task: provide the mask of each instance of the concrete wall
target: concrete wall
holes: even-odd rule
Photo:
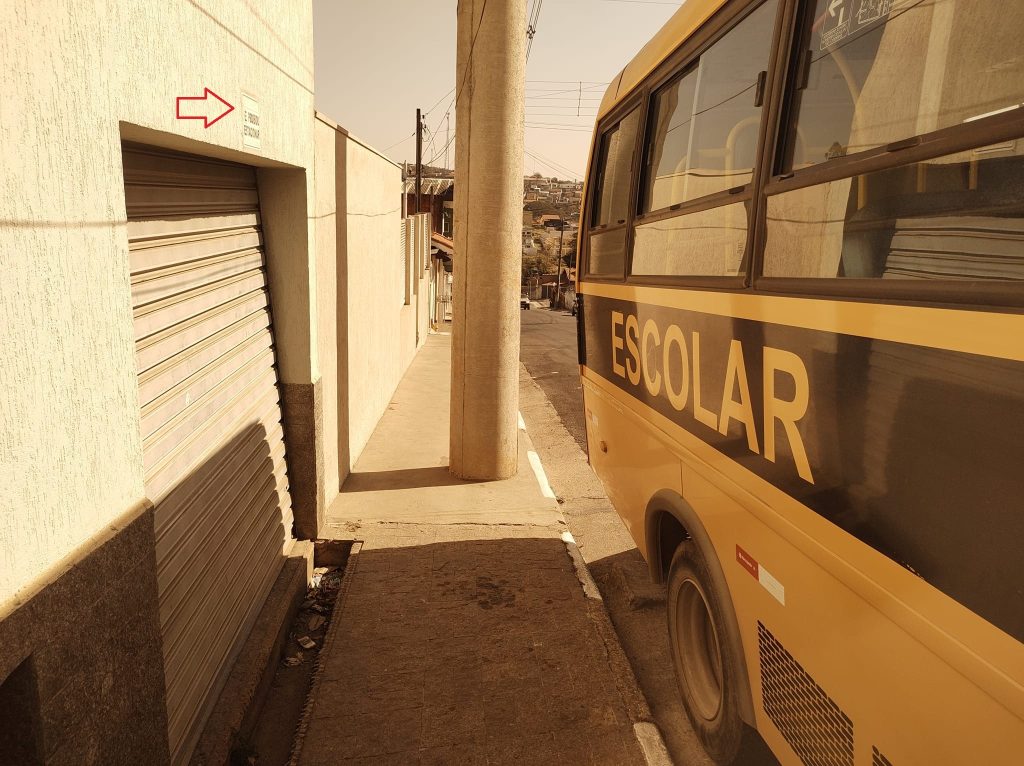
[[[400,241],[402,181],[400,167],[346,132],[327,117],[318,114],[316,129],[316,205],[319,356],[323,379],[325,465],[337,467],[325,469],[328,503],[332,500],[370,436],[407,367],[428,333],[426,305],[429,271],[416,272],[410,304],[405,304],[405,274]],[[336,443],[329,435],[335,422],[338,436]]]
[[[339,174],[339,165],[343,168],[345,134],[318,118],[315,122],[315,213],[318,322],[318,347],[323,387],[322,391],[324,432],[324,478],[325,504],[329,504],[337,495],[341,481],[340,464],[348,465],[347,440],[347,406],[339,407],[339,390],[348,391],[347,349],[345,344],[339,344],[339,317],[344,318],[347,296],[343,290],[339,295],[338,274],[345,271],[345,263],[338,260],[345,255],[344,243],[344,223],[337,214],[339,207],[344,208],[344,193],[345,189],[344,176]]]
[[[313,66],[310,3],[281,0],[254,5],[231,2],[43,2],[24,0],[6,4],[0,47],[0,139],[4,171],[0,178],[0,271],[2,278],[0,373],[0,462],[3,514],[0,523],[0,618],[18,593],[144,494],[120,147],[122,137],[257,164],[312,165]],[[276,305],[283,378],[311,382],[317,375],[315,353],[310,354],[309,298],[298,295],[294,305]],[[200,95],[207,86],[239,108],[207,129],[200,120],[175,120],[175,97]],[[241,91],[254,95],[262,107],[262,149],[248,151],[242,146]]]
[[[61,592],[88,561],[106,562],[97,581],[142,562],[147,569],[132,580],[153,583],[152,518],[148,534],[132,534],[116,545],[107,534],[145,496],[129,268],[121,142],[126,140],[259,165],[281,384],[313,389],[318,381],[313,218],[313,67],[311,2],[303,1],[165,0],[159,3],[130,0],[15,0],[5,3],[0,48],[0,402],[0,628],[33,637],[23,648],[40,685],[55,677],[59,654],[51,644],[68,635]],[[100,721],[103,698],[132,700],[142,676],[118,670],[97,686],[69,682],[60,704],[77,715],[63,727],[65,744],[44,743],[45,755],[71,762],[122,762],[108,729],[112,720]],[[237,108],[207,129],[202,120],[176,120],[176,97],[201,96],[208,87]],[[75,662],[86,668],[108,661],[96,652],[132,653],[134,644],[96,634],[92,642],[75,642]],[[156,614],[156,593],[122,589],[138,615],[116,611],[111,630],[144,623]],[[262,148],[243,146],[242,92],[259,102]],[[149,697],[162,705],[163,679],[159,663],[149,663],[159,672],[150,685]],[[120,580],[96,610],[119,604]],[[102,667],[131,667],[120,655]],[[166,760],[151,741],[151,763]]]

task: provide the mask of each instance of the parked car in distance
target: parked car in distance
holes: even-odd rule
[[[524,293],[520,298],[521,310],[530,310],[531,306],[529,297]]]

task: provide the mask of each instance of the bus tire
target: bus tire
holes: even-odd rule
[[[741,717],[737,679],[741,677],[739,647],[732,646],[727,634],[723,600],[715,590],[710,572],[697,544],[691,540],[685,540],[677,547],[670,565],[666,601],[671,653],[677,682],[689,720],[708,754],[720,766],[734,763],[742,743],[745,726]]]

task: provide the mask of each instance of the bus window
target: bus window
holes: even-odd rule
[[[625,260],[626,224],[628,215],[633,161],[639,122],[639,112],[635,108],[617,124],[605,132],[602,136],[590,227],[588,273],[601,276],[623,276]]]
[[[748,16],[703,54],[683,76],[659,90],[653,97],[651,131],[641,210],[646,213],[750,183],[756,152],[764,85],[777,6],[777,0],[769,0]]]
[[[662,209],[687,199],[686,188],[689,146],[697,72],[692,70],[656,93],[653,98],[652,111],[653,116],[651,146],[645,171],[642,212]]]
[[[834,1],[817,0],[812,14],[806,18],[803,34],[804,63],[794,99],[793,120],[783,170],[792,171],[901,140],[1019,108],[1024,97],[1024,55],[1020,40],[1024,37],[1024,3],[995,0],[908,0],[896,3],[885,0],[866,0],[851,10],[848,3],[837,14]]]
[[[1015,280],[1024,279],[1024,211],[1019,204],[1024,188],[1024,139],[963,151],[956,154],[802,188],[769,197],[764,267],[766,277]]]
[[[637,226],[634,240],[631,273],[635,275],[738,276],[743,274],[742,266],[747,236],[747,203],[741,202],[673,217]]]

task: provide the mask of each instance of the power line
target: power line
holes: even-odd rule
[[[553,165],[561,167],[564,171],[570,172],[577,176],[582,174],[577,173],[571,169],[553,160],[538,152],[534,151],[532,152],[537,155],[537,157],[543,161],[546,161],[549,165]]]
[[[574,128],[554,126],[535,125],[527,124],[524,127],[528,129],[551,130],[556,131],[573,132],[590,134],[592,131],[586,128]]]
[[[583,175],[552,161],[546,160],[544,157],[524,148],[524,152],[528,156],[553,170],[558,174],[563,175],[567,174],[579,178]]]
[[[477,27],[473,35],[465,69],[462,80],[455,92],[454,102],[457,106],[459,96],[462,94],[468,75],[471,70],[474,51],[477,40],[486,11],[487,4],[487,0],[483,0],[480,17]]]
[[[453,96],[446,109],[444,113],[438,121],[437,126],[438,131],[442,122],[448,119],[449,115],[450,117],[451,110],[455,102],[456,97]]]
[[[557,102],[570,102],[573,104],[577,104],[581,102],[599,102],[604,99],[600,97],[589,97],[585,98],[579,97],[575,98],[571,97],[557,96],[527,96],[526,101]]]
[[[483,22],[488,0],[484,0],[478,24],[473,36],[462,81],[443,96],[428,110],[426,115],[432,111],[449,95],[454,94],[444,113],[437,124],[438,131],[442,122],[449,118],[453,106],[457,105],[457,101],[463,90],[471,67],[476,43]],[[441,150],[429,160],[427,164],[431,164],[447,150],[454,140],[454,134]],[[435,135],[436,131],[431,131],[431,135]]]
[[[416,134],[415,131],[406,137],[385,148],[383,151],[385,152],[401,144],[410,139],[415,137]]]
[[[583,85],[583,91],[596,91],[607,87],[609,83],[598,83],[588,84],[588,81],[529,81],[528,79],[526,90],[531,91],[549,92],[561,90],[566,86],[575,83],[576,87],[572,87],[566,88],[566,92],[575,92],[578,86]],[[547,82],[551,85],[545,86],[529,83],[536,83],[538,82]]]
[[[535,125],[566,127],[570,127],[589,130],[592,129],[587,125],[578,123],[556,122],[547,122],[527,119],[527,124],[531,123]]]
[[[435,136],[434,132],[430,130],[426,122],[425,115],[423,121],[423,130],[429,134],[429,142],[427,146],[429,152],[434,147]]]
[[[435,102],[434,105],[424,112],[424,116],[429,115],[441,102],[455,91],[454,85],[453,88],[450,90]]]
[[[526,61],[528,64],[534,38],[536,33],[543,0],[534,0],[526,32],[528,39],[526,54]]]
[[[443,147],[434,154],[426,163],[428,165],[432,165],[432,163],[443,155],[455,140],[457,134],[453,133],[449,139]]]
[[[562,112],[532,111],[526,115],[526,118],[541,117],[577,118],[591,122],[597,117],[596,112],[585,114],[577,114]]]

